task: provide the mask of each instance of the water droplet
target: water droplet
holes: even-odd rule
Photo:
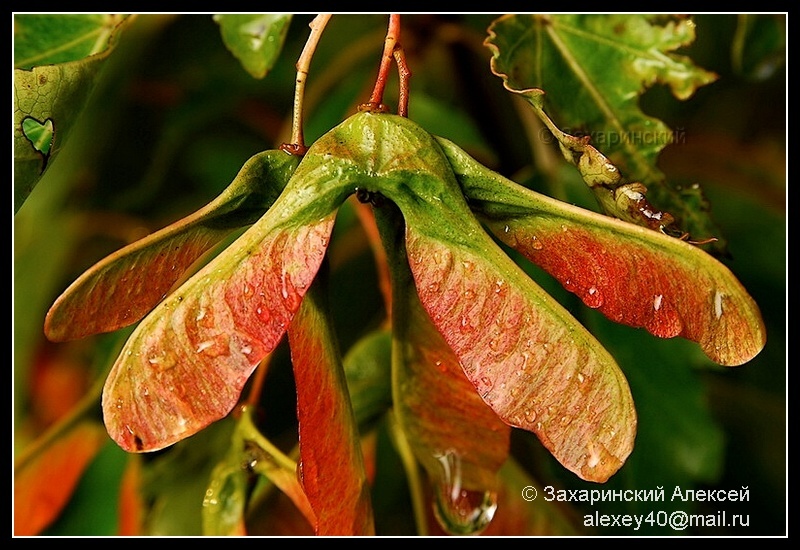
[[[654,311],[658,311],[660,309],[663,297],[663,295],[659,294],[654,297],[653,305]]]
[[[577,377],[580,384],[584,383],[585,379],[585,377],[582,373],[578,373]]]
[[[197,353],[203,353],[207,356],[213,358],[230,354],[229,345],[229,337],[225,334],[220,334],[211,339],[201,342],[198,346],[196,350]]]
[[[716,319],[720,319],[723,312],[722,301],[724,295],[718,291],[716,291],[714,297],[714,314]]]
[[[596,287],[592,286],[588,290],[582,299],[587,306],[594,309],[598,308],[602,306],[604,302],[604,298],[602,294]]]
[[[679,314],[671,304],[662,300],[658,310],[654,310],[652,317],[645,322],[645,327],[648,331],[657,336],[663,338],[671,338],[680,335],[683,330],[683,322]]]
[[[525,409],[524,414],[525,420],[531,423],[533,423],[536,419],[537,415],[535,410],[531,409]]]
[[[271,318],[270,312],[267,308],[263,308],[259,306],[256,311],[257,314],[260,319],[265,323],[269,322]]]
[[[163,371],[171,368],[175,366],[176,362],[175,356],[168,351],[162,350],[161,352],[149,357],[147,362],[155,369]]]
[[[587,465],[589,468],[593,468],[599,464],[600,460],[600,454],[596,450],[593,444],[590,442],[588,446],[589,448],[589,454],[587,458]]]
[[[459,455],[451,450],[441,455],[436,457],[442,466],[442,474],[434,486],[434,499],[433,506],[434,514],[441,527],[447,532],[453,535],[476,535],[480,533],[491,523],[497,508],[497,496],[495,492],[465,489],[462,485],[461,470],[461,459]]]
[[[535,236],[533,236],[531,240],[531,247],[536,250],[542,250],[543,246],[543,243]]]

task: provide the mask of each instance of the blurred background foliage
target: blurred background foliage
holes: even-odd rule
[[[761,307],[767,329],[767,346],[752,362],[738,368],[723,368],[709,363],[695,345],[679,340],[658,340],[647,333],[610,323],[520,257],[517,261],[596,335],[618,361],[630,383],[640,420],[636,446],[624,467],[601,489],[665,490],[666,502],[546,503],[541,500],[524,509],[519,493],[502,496],[497,517],[485,534],[692,535],[782,535],[786,533],[786,390],[787,368],[786,116],[785,15],[706,14],[695,16],[697,40],[680,52],[720,77],[682,102],[656,84],[641,97],[642,111],[665,122],[680,138],[661,153],[658,165],[673,186],[701,185],[729,251],[724,259]],[[15,453],[29,446],[46,428],[65,416],[106,372],[128,331],[57,345],[46,342],[42,329],[45,313],[57,296],[83,271],[109,253],[200,208],[223,190],[250,156],[289,140],[296,62],[306,40],[312,15],[295,15],[288,26],[283,51],[266,77],[255,79],[227,49],[212,15],[138,15],[124,31],[66,145],[13,219],[13,421]],[[494,14],[422,14],[403,16],[402,42],[412,74],[409,116],[432,133],[449,138],[491,168],[538,191],[596,210],[597,206],[577,172],[531,134],[521,107],[489,70],[490,53],[482,44]],[[230,427],[227,419],[164,452],[130,457],[107,439],[75,482],[61,513],[41,531],[47,535],[201,534],[200,509],[211,469],[223,454]],[[334,15],[324,33],[311,64],[305,108],[305,136],[308,144],[351,114],[372,90],[386,31],[387,14]],[[342,351],[381,323],[385,314],[369,243],[348,203],[339,216],[331,249],[332,305]],[[383,418],[364,428],[374,459],[373,501],[378,535],[415,534],[406,477]],[[258,427],[277,445],[289,450],[296,440],[294,392],[288,349],[282,344],[268,373]],[[512,433],[513,460],[503,472],[511,487],[551,485],[558,489],[597,488],[560,467],[531,433]],[[583,514],[647,513],[653,510],[748,514],[748,527],[712,527],[676,532],[658,526],[585,528]],[[308,534],[308,527],[279,495],[254,506],[246,519],[249,534]],[[745,502],[670,502],[673,488],[749,490]],[[396,84],[389,82],[385,103],[396,105]]]

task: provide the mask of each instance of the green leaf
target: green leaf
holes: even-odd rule
[[[53,123],[52,119],[41,122],[31,117],[25,117],[22,122],[22,129],[25,136],[31,143],[35,149],[41,153],[46,161],[49,156],[54,138]]]
[[[766,339],[765,328],[757,305],[731,271],[722,263],[696,247],[665,235],[569,205],[531,191],[483,167],[455,145],[440,139],[466,195],[497,237],[559,280],[567,289],[580,297],[587,306],[597,309],[613,321],[636,327],[643,327],[656,336],[667,338],[678,336],[697,342],[711,359],[722,365],[739,365],[750,360],[762,350]]]
[[[242,466],[242,458],[240,452],[231,452],[227,460],[218,464],[212,472],[209,486],[204,497],[202,510],[203,534],[209,536],[242,536],[246,534],[244,514],[247,497],[247,473]]]
[[[392,332],[386,328],[369,333],[354,344],[343,357],[343,363],[353,409],[357,424],[363,432],[370,428],[392,406],[391,389],[391,362]]]
[[[359,435],[335,338],[319,281],[312,285],[289,329],[289,339],[297,394],[300,458],[298,465],[298,476],[316,517],[314,524],[315,534],[323,536],[374,536],[375,530],[370,497]]]
[[[50,309],[45,320],[45,333],[51,341],[62,341],[82,338],[96,333],[112,331],[137,322],[153,308],[196,260],[235,228],[253,223],[274,203],[299,162],[298,158],[276,150],[259,153],[248,160],[229,186],[213,201],[193,214],[125,247],[102,260],[81,275],[56,301]]]
[[[89,96],[100,72],[115,46],[115,42],[129,18],[118,15],[96,15],[63,14],[59,15],[22,14],[14,16],[14,55],[15,59],[13,104],[14,122],[14,209],[18,211],[53,159],[58,155]],[[39,131],[43,144],[31,138],[34,121],[45,127]]]
[[[101,52],[107,48],[115,28],[124,17],[116,14],[37,14],[15,14],[14,23],[14,64],[16,68],[29,69],[36,66],[51,65],[79,60]]]
[[[292,16],[291,14],[217,14],[212,18],[219,24],[222,37],[226,46],[241,63],[244,68],[255,78],[263,78],[272,68],[281,53]]]
[[[638,105],[638,98],[649,87],[657,83],[667,85],[678,99],[688,99],[698,87],[714,82],[716,75],[695,66],[690,59],[673,51],[694,41],[695,26],[691,19],[672,16],[616,14],[580,14],[536,15],[505,15],[491,25],[486,43],[493,52],[492,70],[504,78],[506,87],[513,91],[537,88],[544,90],[561,127],[585,128],[607,139],[605,154],[626,168],[634,179],[649,182],[660,179],[655,166],[657,154],[670,140],[670,130],[660,121],[643,113]],[[632,141],[637,136],[642,138],[642,144]]]
[[[678,99],[688,99],[698,87],[714,82],[717,76],[694,65],[690,59],[673,51],[694,41],[695,26],[691,19],[677,16],[614,14],[564,14],[560,15],[512,15],[499,18],[489,27],[489,35],[485,42],[492,52],[491,67],[493,72],[502,78],[507,89],[526,98],[542,114],[545,100],[559,127],[574,140],[581,141],[576,136],[584,136],[600,151],[621,171],[627,183],[644,183],[652,202],[658,209],[670,212],[684,232],[704,238],[716,236],[718,231],[706,212],[694,210],[676,190],[669,186],[657,165],[658,155],[664,147],[674,141],[674,134],[663,122],[643,112],[637,103],[642,94],[654,84],[665,84]]]

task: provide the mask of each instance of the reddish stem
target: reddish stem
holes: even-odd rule
[[[382,243],[373,211],[368,205],[357,201],[352,201],[357,215],[362,226],[374,255],[375,264],[378,274],[379,286],[382,292],[387,312],[387,320],[391,319],[392,303],[392,295],[391,274],[385,250]]]
[[[256,406],[260,399],[265,378],[268,371],[272,356],[271,352],[263,359],[256,369],[247,399],[245,405],[248,406]]]
[[[386,38],[384,44],[384,48],[376,83],[369,101],[359,107],[359,111],[372,111],[385,112],[389,110],[383,103],[383,97],[385,88],[394,54],[395,47],[398,42],[400,31],[400,14],[391,14]]]

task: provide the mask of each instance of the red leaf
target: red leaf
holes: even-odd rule
[[[613,321],[636,327],[643,327],[656,336],[667,338],[678,336],[697,342],[711,359],[722,365],[737,365],[747,362],[760,352],[765,343],[766,335],[759,308],[741,284],[726,266],[696,246],[651,230],[579,208],[533,192],[481,166],[453,144],[440,140],[472,205],[479,211],[496,236],[557,278],[566,288],[580,297],[587,306],[597,309]]]
[[[627,381],[607,351],[554,300],[536,285],[502,252],[492,250],[490,241],[480,252],[465,247],[432,239],[409,224],[406,240],[410,263],[420,298],[430,317],[459,359],[466,375],[484,400],[507,424],[535,432],[543,444],[564,466],[587,480],[604,481],[618,470],[632,449],[636,426],[635,412]]]
[[[643,327],[655,336],[666,338],[680,336],[699,343],[706,355],[719,364],[733,366],[747,362],[760,352],[765,342],[765,331],[756,305],[739,282],[728,269],[701,250],[687,243],[653,232],[643,234],[639,242],[587,225],[564,220],[556,221],[539,219],[532,226],[523,220],[509,221],[502,231],[504,240],[561,282],[565,288],[579,296],[586,305],[599,311],[613,321],[635,327]],[[628,235],[637,233],[638,229],[627,231]]]
[[[254,156],[246,162],[232,183],[215,200],[196,212],[106,257],[84,273],[66,289],[49,310],[45,322],[45,333],[51,341],[63,341],[82,338],[93,334],[113,331],[141,320],[168,292],[198,258],[235,228],[247,225],[262,215],[277,197],[297,165],[298,159],[279,151],[265,151]]]
[[[441,461],[450,453],[458,457],[461,471],[459,483],[467,489],[484,491],[496,489],[495,475],[504,462],[508,454],[510,430],[482,400],[460,366],[459,360],[430,321],[414,296],[415,304],[409,317],[407,329],[397,336],[402,347],[401,364],[396,365],[395,392],[395,407],[398,419],[406,432],[406,436],[419,461],[425,466],[430,476],[449,484],[453,481],[441,479],[447,474]],[[395,332],[402,330],[394,322]]]
[[[410,271],[402,238],[404,224],[400,210],[386,205],[375,214],[387,251],[394,295],[391,321],[394,347],[392,363],[394,410],[398,424],[415,456],[439,488],[450,487],[446,494],[451,494],[454,487],[483,492],[496,490],[498,471],[508,456],[510,429],[483,401],[465,375],[458,358],[442,337],[423,308],[413,286],[413,276]],[[454,479],[449,462],[457,462],[458,479]]]
[[[351,405],[343,369],[325,313],[320,308],[320,293],[312,289],[306,297],[289,330],[289,337],[296,384],[300,450],[299,475],[302,485],[316,516],[315,533],[322,536],[349,535],[374,535],[374,524],[360,441]]]
[[[106,435],[100,425],[94,422],[84,421],[76,426],[15,472],[14,477],[14,536],[29,536],[39,534],[57,518],[69,500],[83,473],[106,441]]]
[[[126,343],[106,382],[103,395],[104,418],[110,436],[124,449],[130,451],[155,451],[187,437],[226,415],[234,407],[247,380],[260,361],[279,343],[315,275],[325,253],[334,219],[335,211],[313,225],[290,227],[283,225],[283,211],[273,209],[233,244],[173,293],[142,321]]]

